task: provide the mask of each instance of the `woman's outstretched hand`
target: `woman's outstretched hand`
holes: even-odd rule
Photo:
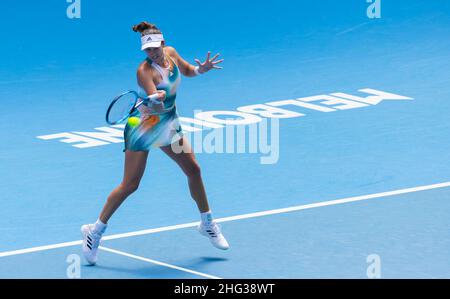
[[[211,60],[210,57],[211,52],[209,51],[208,51],[206,59],[206,61],[202,63],[197,59],[195,59],[195,62],[198,64],[200,73],[205,73],[211,70],[212,69],[222,69],[222,67],[215,65],[224,61],[224,59],[222,59],[215,61],[220,54],[219,53],[215,55]]]

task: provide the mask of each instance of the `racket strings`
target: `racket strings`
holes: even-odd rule
[[[118,123],[126,119],[129,115],[133,109],[136,103],[136,98],[135,94],[131,93],[127,93],[120,96],[112,103],[108,112],[107,119],[108,123]]]
[[[106,121],[110,124],[117,124],[122,122],[126,120],[129,116],[137,114],[138,112],[145,116],[158,115],[169,112],[175,108],[175,103],[168,108],[164,108],[164,104],[162,104],[162,108],[157,110],[154,109],[147,99],[143,99],[139,98],[137,93],[133,91],[129,91],[121,95],[114,99],[109,108],[106,117]]]

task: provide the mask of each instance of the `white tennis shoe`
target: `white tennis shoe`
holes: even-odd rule
[[[94,232],[94,225],[92,224],[86,224],[81,227],[81,231],[83,239],[82,246],[83,254],[87,262],[91,265],[95,265],[97,261],[97,256],[98,248],[100,244],[101,237],[102,235]]]
[[[227,241],[221,232],[220,226],[213,221],[208,224],[205,224],[201,223],[197,228],[200,233],[205,236],[209,238],[213,246],[220,249],[225,250],[229,249],[229,245]]]

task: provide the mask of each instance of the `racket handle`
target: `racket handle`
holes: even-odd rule
[[[158,100],[159,96],[156,92],[155,94],[153,94],[147,97],[148,100],[152,103],[157,104],[161,102],[162,101]]]
[[[146,102],[146,100],[141,98],[139,98],[138,101],[134,107],[134,108],[138,108],[139,107]]]
[[[139,98],[139,101],[136,103],[135,108],[137,108],[143,104],[146,104],[150,102],[150,103],[158,105],[162,103],[162,101],[158,100],[159,96],[157,93],[151,95],[146,98]]]

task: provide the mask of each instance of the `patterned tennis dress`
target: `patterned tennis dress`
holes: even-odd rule
[[[146,112],[150,111],[148,107],[142,105],[131,115],[141,118],[139,125],[132,127],[127,122],[124,132],[125,147],[123,151],[129,150],[134,151],[148,151],[153,147],[167,146],[179,140],[183,135],[182,129],[180,125],[176,107],[169,111],[158,115],[148,115]],[[147,62],[150,64],[160,73],[163,80],[156,86],[157,90],[165,90],[166,94],[166,98],[164,102],[164,108],[168,108],[175,104],[176,92],[181,80],[179,68],[168,54],[167,56],[172,61],[173,67],[173,71],[169,70],[170,66],[167,68],[163,68],[147,58]],[[148,96],[142,88],[139,89],[139,97],[145,98]]]

